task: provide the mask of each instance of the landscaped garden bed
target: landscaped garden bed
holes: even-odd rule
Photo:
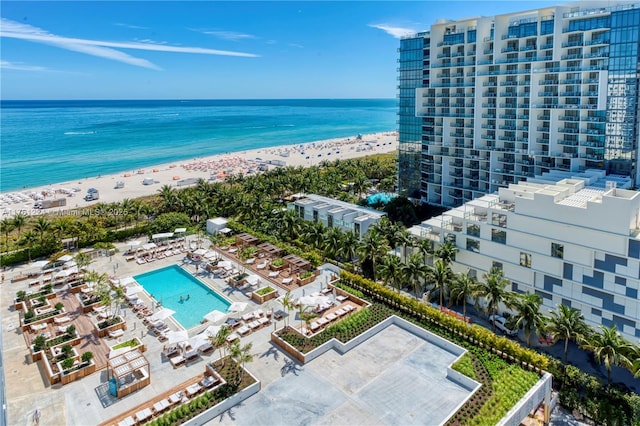
[[[270,286],[266,286],[259,289],[251,293],[251,298],[258,303],[262,304],[269,300],[276,298],[278,295],[278,291],[274,288]]]
[[[136,349],[137,348],[143,354],[146,350],[146,345],[141,342],[138,338],[133,338],[131,339],[123,342],[110,347],[112,351],[120,349],[128,348],[130,350]]]
[[[310,271],[306,271],[299,274],[297,281],[300,286],[306,285],[314,281],[317,275],[318,274]]]
[[[111,331],[122,330],[126,330],[126,322],[119,316],[118,316],[99,322],[96,326],[96,330],[98,334],[98,337],[103,337],[107,335]]]
[[[255,383],[255,379],[251,375],[244,372],[242,367],[229,357],[227,357],[222,360],[217,360],[213,366],[226,383],[216,387],[210,391],[206,391],[199,396],[192,399],[188,402],[150,421],[147,425],[159,426],[164,425],[180,425],[197,416],[227,399],[246,388]]]

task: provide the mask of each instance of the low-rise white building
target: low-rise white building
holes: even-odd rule
[[[296,213],[297,216],[311,222],[321,222],[324,226],[338,228],[344,232],[352,231],[359,237],[363,236],[373,224],[377,223],[386,213],[334,199],[314,194],[309,194],[296,200],[289,204],[288,208]]]
[[[615,324],[622,334],[633,343],[640,337],[640,302],[638,296],[640,280],[640,192],[616,187],[616,179],[604,177],[604,172],[594,172],[580,177],[568,178],[554,182],[539,178],[501,188],[497,194],[486,195],[444,213],[410,229],[411,234],[440,243],[449,240],[454,241],[459,251],[453,265],[455,271],[474,271],[479,279],[492,268],[502,269],[505,278],[511,281],[513,292],[539,293],[547,310],[554,310],[560,303],[579,309],[591,326]]]

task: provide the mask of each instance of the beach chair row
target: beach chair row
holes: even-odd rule
[[[356,309],[350,305],[346,305],[338,309],[334,312],[329,313],[325,316],[320,317],[314,321],[310,323],[310,332],[314,333],[327,326],[331,323],[345,316]]]

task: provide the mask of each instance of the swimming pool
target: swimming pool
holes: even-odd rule
[[[162,268],[139,275],[133,277],[150,295],[164,307],[171,309],[176,312],[173,316],[185,329],[189,329],[199,324],[207,313],[216,310],[226,313],[231,302],[203,284],[182,268],[176,264],[168,267]]]

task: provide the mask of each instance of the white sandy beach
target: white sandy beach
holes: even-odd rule
[[[371,155],[392,152],[398,149],[397,132],[365,134],[360,138],[353,136],[292,145],[230,153],[174,162],[138,170],[59,183],[0,194],[0,206],[3,217],[11,217],[18,213],[32,215],[46,213],[63,212],[71,209],[88,207],[99,203],[113,203],[127,198],[131,199],[156,193],[165,184],[176,188],[185,187],[184,183],[193,178],[211,181],[222,179],[227,175],[242,173],[246,175],[258,172],[260,165],[272,169],[279,164],[289,166],[312,166],[326,160],[349,159]],[[66,198],[66,206],[40,210],[34,209],[36,197],[46,199]],[[84,198],[89,188],[98,189],[100,197],[98,201],[85,201]],[[117,182],[124,182],[124,187],[116,189]],[[142,184],[146,180],[148,184]]]

